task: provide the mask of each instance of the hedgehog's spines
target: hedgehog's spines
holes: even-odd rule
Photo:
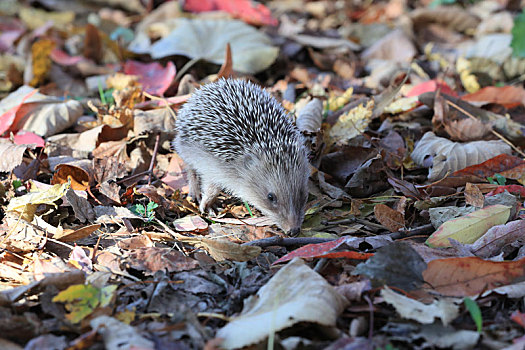
[[[280,104],[271,94],[252,83],[240,80],[222,80],[201,87],[194,93],[180,111],[176,122],[177,134],[175,144],[177,151],[188,167],[199,175],[202,193],[206,193],[212,184],[218,186],[253,204],[265,214],[274,219],[277,224],[286,231],[297,232],[304,217],[304,209],[308,192],[309,167],[303,137]],[[269,193],[278,199],[274,202],[268,201]],[[209,204],[204,199],[201,203],[201,210]]]
[[[210,145],[209,150],[225,160],[229,160],[236,156],[241,156],[251,148],[253,151],[262,155],[268,153],[271,159],[275,153],[293,156],[303,147],[301,134],[293,124],[282,107],[269,93],[250,82],[222,79],[215,83],[207,85],[196,91],[182,109],[180,115],[178,129],[195,141]],[[211,123],[215,128],[202,128],[202,125],[207,122]],[[291,146],[295,148],[295,152],[283,149],[283,146]]]

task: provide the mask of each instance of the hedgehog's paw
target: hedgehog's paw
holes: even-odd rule
[[[213,205],[221,189],[220,187],[214,184],[207,184],[203,189],[202,198],[200,202],[199,209],[202,214],[207,214],[210,216],[217,216]]]

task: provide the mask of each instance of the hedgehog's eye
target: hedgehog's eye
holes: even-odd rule
[[[268,199],[272,204],[276,202],[277,198],[276,200],[276,197],[274,193],[269,193],[267,196]]]

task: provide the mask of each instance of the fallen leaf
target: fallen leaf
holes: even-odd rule
[[[525,260],[498,262],[488,261],[475,257],[467,257],[463,258],[458,258],[438,259],[430,261],[427,268],[423,273],[424,280],[431,286],[430,290],[445,296],[454,296],[458,297],[471,296],[475,296],[482,292],[513,283],[517,280],[525,276]]]
[[[277,25],[278,21],[272,17],[270,10],[262,4],[256,3],[250,0],[223,1],[219,0],[187,0],[184,4],[184,10],[192,12],[219,11],[224,11],[229,13],[235,17],[239,18],[248,23],[255,25]]]
[[[217,337],[224,339],[221,346],[226,349],[240,348],[260,342],[271,334],[279,331],[300,322],[311,322],[329,327],[335,326],[338,315],[342,312],[348,301],[342,296],[323,278],[304,264],[301,259],[294,259],[276,273],[267,284],[260,288],[255,297],[245,300],[243,311],[217,332]]]
[[[423,282],[422,272],[426,268],[426,264],[415,250],[406,243],[397,242],[379,249],[376,254],[365,262],[358,264],[352,274],[355,275],[364,275],[371,279],[374,287],[387,285],[409,291],[419,287]]]
[[[520,105],[525,105],[525,89],[518,86],[506,86],[500,87],[492,86],[488,86],[474,93],[468,94],[461,97],[462,100],[467,101],[476,105],[483,105],[493,103],[501,104],[507,108],[511,108]]]
[[[403,318],[413,320],[423,324],[433,324],[435,319],[440,319],[445,326],[449,325],[455,318],[459,316],[459,304],[462,300],[456,300],[441,298],[436,299],[430,304],[425,304],[419,301],[407,297],[393,291],[390,288],[386,287],[381,290],[381,295],[384,299],[385,302],[393,306],[398,314]]]
[[[405,95],[408,97],[418,96],[424,93],[429,92],[438,92],[445,94],[451,95],[457,97],[457,93],[448,86],[444,81],[434,79],[432,80],[426,81],[417,85],[412,87]]]
[[[29,222],[31,222],[37,209],[40,204],[47,204],[56,207],[55,201],[63,197],[71,185],[68,183],[63,183],[65,184],[55,185],[48,188],[48,189],[31,192],[22,196],[11,199],[6,209],[7,212],[11,212],[16,216]]]
[[[383,204],[380,203],[374,206],[374,214],[377,220],[383,225],[388,228],[391,232],[395,232],[400,230],[405,226],[405,222],[403,214]]]
[[[61,302],[65,303],[66,309],[70,312],[66,314],[66,318],[73,323],[78,323],[86,317],[94,312],[97,308],[107,306],[112,300],[118,285],[111,285],[100,288],[93,287],[95,286],[88,284],[86,285],[72,285],[65,290],[59,293],[53,298],[53,302]]]
[[[464,143],[456,143],[444,138],[438,137],[433,132],[427,132],[417,144],[411,155],[412,159],[419,165],[432,168],[429,172],[429,180],[432,181],[440,179],[450,172],[451,173],[472,165],[481,163],[497,155],[505,153],[510,154],[512,148],[502,141],[476,141]]]
[[[168,35],[152,44],[140,47],[135,46],[131,42],[130,49],[135,52],[144,54],[148,53],[155,59],[176,55],[183,55],[195,59],[202,59],[217,64],[223,64],[225,56],[225,50],[227,42],[231,45],[233,65],[233,70],[244,73],[256,73],[265,69],[271,65],[277,57],[278,49],[272,46],[269,38],[254,28],[240,21],[209,20],[177,18],[173,20],[176,26]]]
[[[345,236],[336,240],[324,243],[309,244],[299,248],[287,254],[276,261],[272,264],[277,264],[291,260],[296,257],[305,259],[312,258],[342,258],[364,260],[366,260],[375,254],[369,253],[363,253],[351,250],[351,249],[355,250],[359,249],[360,244],[365,243],[370,244],[373,248],[378,248],[391,242],[391,239],[387,238],[381,239],[375,239],[374,237],[362,238]]]
[[[144,91],[150,94],[155,95],[162,96],[172,83],[176,73],[175,65],[170,60],[164,69],[159,63],[155,62],[147,64],[136,61],[128,60],[124,65],[123,71],[126,74],[139,76],[139,83],[142,84]]]
[[[497,225],[492,227],[481,237],[468,247],[477,256],[484,258],[489,258],[501,254],[505,257],[517,248],[521,246],[525,240],[525,220],[515,220],[503,225]]]
[[[489,206],[457,219],[448,221],[443,224],[427,239],[426,244],[432,247],[450,247],[449,237],[463,243],[473,243],[484,234],[493,226],[504,224],[508,219],[510,215],[510,207],[502,205]]]

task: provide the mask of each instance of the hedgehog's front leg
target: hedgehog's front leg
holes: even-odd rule
[[[211,182],[203,181],[202,186],[202,198],[200,202],[199,209],[202,214],[206,213],[211,216],[215,216],[215,210],[213,209],[213,205],[215,201],[221,190],[221,187]]]
[[[194,169],[193,169],[189,167],[187,169],[187,175],[189,186],[189,191],[188,195],[198,204],[201,200],[201,190],[200,181],[199,177]]]

